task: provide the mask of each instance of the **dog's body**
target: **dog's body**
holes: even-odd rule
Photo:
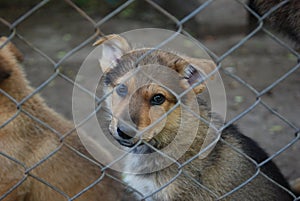
[[[23,110],[18,114],[18,108],[15,102],[9,99],[7,95],[19,102],[32,93],[33,89],[29,85],[19,63],[22,57],[20,53],[10,42],[0,50],[0,126],[0,152],[6,156],[0,155],[0,196],[6,196],[0,200],[9,201],[57,201],[68,200],[66,196],[70,197],[74,196],[99,179],[101,175],[101,169],[69,148],[68,145],[88,156],[75,131],[61,140],[57,134],[66,134],[74,128],[72,124],[47,106],[42,98],[37,94],[27,100],[18,107]],[[95,185],[74,200],[83,201],[113,201],[120,200],[121,185],[111,179],[105,177]],[[31,118],[30,115],[44,123],[44,125]],[[1,38],[1,45],[7,38]],[[22,179],[26,180],[18,186],[18,182],[22,181]],[[48,128],[54,128],[55,132]]]
[[[107,99],[107,105],[113,115],[110,121],[109,130],[113,137],[124,147],[135,147],[130,150],[133,154],[126,161],[126,170],[130,171],[135,170],[137,174],[126,174],[125,181],[145,196],[150,201],[158,201],[215,200],[223,196],[221,200],[266,201],[285,201],[292,200],[292,196],[288,192],[289,186],[276,166],[270,161],[257,170],[255,164],[234,149],[230,145],[259,163],[268,158],[267,154],[254,142],[240,133],[234,126],[230,126],[223,131],[222,138],[210,152],[204,157],[199,156],[183,167],[180,172],[178,165],[183,163],[201,151],[201,147],[205,142],[207,135],[208,125],[198,119],[196,120],[198,127],[194,141],[184,154],[174,163],[169,166],[157,171],[155,166],[163,163],[165,158],[153,158],[149,160],[145,154],[154,153],[156,149],[161,150],[168,146],[175,138],[183,122],[188,130],[184,130],[187,139],[192,132],[195,117],[188,111],[184,119],[180,119],[183,113],[181,106],[175,107],[177,101],[174,91],[179,94],[201,79],[201,72],[211,72],[215,65],[211,61],[180,56],[160,50],[155,50],[139,60],[149,49],[132,49],[125,39],[117,35],[112,35],[100,40],[95,44],[103,44],[103,52],[100,64],[104,73],[103,80],[106,86],[104,90],[107,93],[113,90],[112,96]],[[165,75],[164,72],[147,71],[149,78],[140,75],[134,71],[138,60],[138,67],[146,65],[164,66],[179,74],[179,78],[165,77],[167,84],[163,86],[153,80]],[[209,121],[212,116],[207,106],[198,97],[199,115]],[[189,142],[184,138],[175,142],[174,151],[175,155]],[[192,91],[198,95],[206,88],[203,83],[194,87]],[[182,100],[190,107],[191,94],[187,93]],[[244,182],[253,177],[251,181],[235,191],[233,190]],[[172,85],[177,84],[172,93],[166,88],[168,84]],[[164,120],[159,119],[164,113],[172,109]],[[282,186],[282,188],[267,179],[266,175]],[[156,123],[152,128],[147,127],[156,121]],[[135,136],[144,131],[140,138]],[[227,195],[230,190],[234,192]]]
[[[299,45],[300,43],[300,0],[290,0],[271,13],[266,19],[268,23],[271,27],[284,34],[294,41]],[[250,8],[254,10],[258,15],[262,16],[268,12],[268,11],[282,2],[282,0],[249,0],[248,4]],[[252,29],[257,26],[257,19],[251,14],[249,14],[249,18],[250,28]]]

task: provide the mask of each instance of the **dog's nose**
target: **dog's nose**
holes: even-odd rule
[[[136,132],[135,132],[134,128],[132,128],[129,126],[121,124],[122,125],[118,125],[117,130],[119,137],[121,137],[123,139],[127,140],[131,139],[135,136]]]

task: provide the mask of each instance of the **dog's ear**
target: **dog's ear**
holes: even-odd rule
[[[202,92],[206,89],[207,80],[201,83],[200,82],[206,78],[206,76],[216,69],[216,65],[215,64],[212,60],[202,59],[192,58],[188,57],[184,57],[183,56],[184,60],[180,65],[182,66],[180,67],[175,66],[187,81],[189,86],[193,86],[193,91],[197,94],[201,93]],[[216,143],[216,139],[220,137],[218,133],[216,133],[214,129],[209,128],[209,129],[203,143],[201,147],[201,151],[202,151],[207,148],[207,150],[202,153],[199,157],[200,159],[204,159],[205,158],[214,150]],[[212,75],[212,76],[207,79],[214,79],[214,75]],[[208,148],[206,147],[211,146]],[[218,122],[213,122],[216,123]]]
[[[7,44],[10,51],[14,56],[17,60],[19,62],[23,62],[24,58],[23,54],[20,52],[20,50],[12,43],[10,42]]]
[[[15,58],[18,62],[22,62],[24,59],[23,55],[20,51],[12,42],[8,42],[4,47],[1,48],[7,49],[4,51],[9,51]],[[0,45],[1,45],[7,41],[8,40],[7,37],[1,37],[0,40]]]
[[[14,44],[10,42],[6,43],[7,41],[8,39],[5,37],[1,37],[0,40],[0,45],[6,44],[0,49],[0,81],[2,81],[10,77],[11,74],[13,70],[12,66],[14,66],[18,64],[16,63],[23,61],[23,56],[21,52],[16,48]]]
[[[102,45],[102,56],[100,60],[99,60],[101,68],[103,72],[107,71],[109,68],[113,67],[113,64],[116,63],[117,59],[118,59],[128,51],[131,49],[130,45],[126,39],[118,35],[114,34],[101,38],[92,45]]]
[[[193,86],[193,89],[196,94],[198,94],[204,91],[206,87],[205,82],[201,83],[200,83],[207,75],[208,74],[213,71],[216,67],[215,63],[213,61],[205,59],[199,59],[187,57],[183,57],[186,62],[187,60],[188,64],[187,65],[185,61],[184,64],[178,64],[183,66],[179,67],[176,67],[179,69],[177,69],[183,76],[187,81],[190,86],[195,85],[197,86]],[[213,76],[211,76],[210,79],[213,79]],[[196,84],[199,83],[198,85]]]

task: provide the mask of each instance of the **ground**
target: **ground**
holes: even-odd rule
[[[17,33],[45,53],[57,63],[66,53],[78,45],[94,33],[94,29],[91,23],[84,19],[75,11],[69,7],[63,8],[50,4],[42,8],[17,26]],[[291,69],[298,63],[296,57],[265,34],[257,34],[244,44],[233,52],[222,61],[222,67],[240,77],[259,92],[267,87]],[[218,56],[221,56],[245,37],[247,33],[247,14],[242,5],[234,1],[216,1],[195,17],[192,22],[198,26],[187,28],[197,35],[199,40]],[[278,117],[274,115],[261,104],[260,104],[250,112],[235,122],[243,133],[258,142],[270,155],[276,153],[294,139],[295,131]],[[300,70],[298,69],[262,97],[262,101],[299,128],[300,124],[299,118],[300,108]],[[43,88],[40,92],[50,106],[68,118],[72,120],[72,106],[71,102],[73,86],[61,77],[57,77]],[[14,41],[25,55],[24,68],[32,85],[37,88],[55,72],[53,66],[49,61],[38,54],[22,41],[15,38]],[[221,72],[226,90],[228,108],[226,120],[229,121],[251,105],[256,101],[256,95],[240,83]],[[165,28],[164,21],[165,17],[158,15],[153,22],[146,20],[141,20],[123,17],[115,17],[103,24],[100,28],[103,33],[119,33],[137,28],[154,27]],[[300,177],[300,162],[299,158],[300,142],[298,142],[273,159],[278,166],[288,180]],[[81,64],[92,49],[91,43],[64,61],[58,69],[73,80]],[[1,17],[11,22],[17,19],[26,9],[10,8],[1,10]],[[6,27],[0,25],[0,35],[6,35],[10,32]],[[92,18],[96,21],[102,19],[101,15],[93,14]],[[282,36],[278,36],[292,46],[292,42],[288,41]]]

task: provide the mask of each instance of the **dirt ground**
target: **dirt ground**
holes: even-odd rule
[[[16,32],[57,62],[67,53],[94,33],[94,27],[71,8],[67,7],[62,9],[54,4],[47,5],[18,25]],[[296,65],[297,59],[290,53],[264,34],[260,34],[255,36],[228,56],[222,63],[222,67],[240,77],[258,91],[263,90],[287,72]],[[199,40],[217,55],[221,56],[246,36],[247,24],[247,17],[246,12],[240,4],[234,1],[219,0],[212,4],[194,18],[193,22],[198,25],[190,31],[199,34]],[[269,154],[273,154],[288,144],[295,136],[295,131],[260,104],[252,110],[252,111],[236,122],[242,132],[257,141]],[[298,69],[269,92],[261,97],[264,102],[295,125],[300,128],[299,116],[300,112],[300,73]],[[57,77],[42,89],[41,93],[51,107],[68,118],[72,120],[72,106],[71,102],[73,86],[61,77]],[[54,71],[53,66],[49,61],[38,54],[22,41],[15,37],[14,41],[25,55],[24,67],[29,79],[34,87],[38,87],[52,75]],[[256,101],[255,94],[239,83],[221,72],[226,90],[228,109],[226,118],[228,121],[242,112]],[[105,34],[112,33],[119,33],[133,29],[151,27],[166,28],[170,26],[164,24],[165,17],[158,15],[154,17],[153,23],[149,20],[142,20],[129,18],[115,17],[103,24],[100,28]],[[300,160],[299,156],[300,142],[298,142],[273,159],[288,179],[300,178]],[[81,64],[92,48],[90,44],[71,56],[61,64],[60,71],[72,79],[74,79]],[[0,16],[13,23],[25,10],[17,8],[0,9]],[[0,35],[7,35],[10,31],[4,26],[0,24]],[[92,18],[98,22],[103,16],[93,14]],[[285,38],[279,35],[286,42]]]

